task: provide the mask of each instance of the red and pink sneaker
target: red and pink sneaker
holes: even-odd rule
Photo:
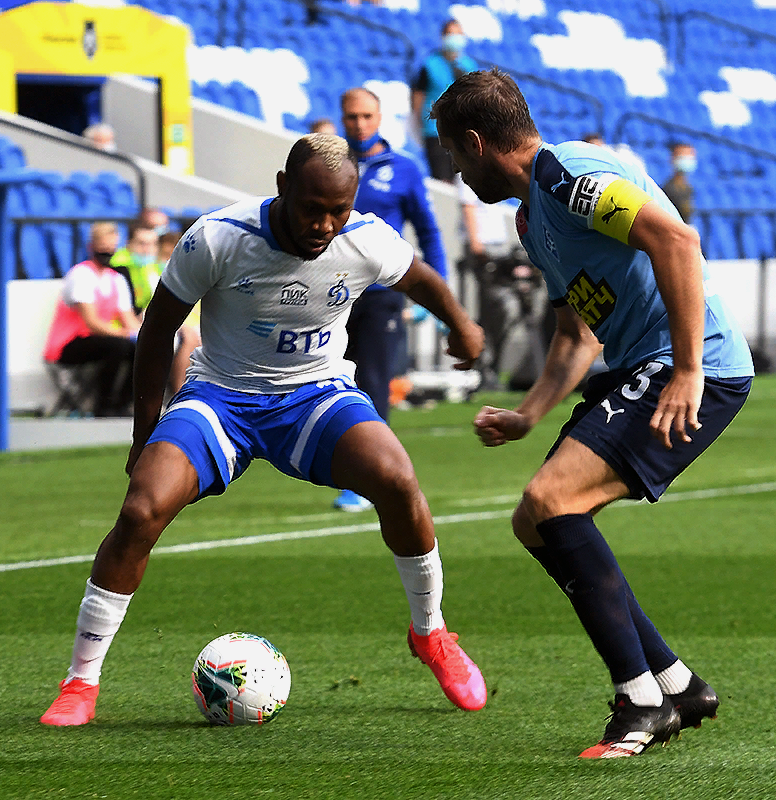
[[[99,685],[91,685],[79,679],[74,679],[69,682],[63,680],[60,684],[60,694],[40,719],[41,723],[53,726],[71,726],[84,725],[94,718],[96,701],[99,691]]]
[[[461,709],[472,711],[481,709],[485,706],[487,698],[486,684],[477,666],[457,643],[458,635],[447,631],[446,626],[434,630],[427,636],[416,634],[411,623],[408,636],[409,648],[413,655],[429,666],[448,699]]]

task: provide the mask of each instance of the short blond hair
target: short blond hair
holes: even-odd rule
[[[327,169],[333,172],[339,171],[345,163],[350,162],[358,171],[358,162],[345,139],[335,134],[312,133],[302,136],[292,147],[287,158],[285,168],[286,175],[292,178],[296,177],[299,168],[314,156],[319,158]]]

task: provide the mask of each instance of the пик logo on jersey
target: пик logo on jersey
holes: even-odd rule
[[[303,306],[307,305],[308,301],[309,286],[299,281],[294,281],[284,285],[281,289],[280,305],[284,305]]]

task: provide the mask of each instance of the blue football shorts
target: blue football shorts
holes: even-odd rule
[[[587,446],[613,468],[629,489],[631,498],[656,502],[674,479],[717,439],[743,406],[752,384],[751,377],[722,379],[706,378],[698,419],[702,426],[698,431],[688,431],[693,441],[686,443],[672,436],[673,448],[669,450],[651,433],[649,424],[656,408],[660,394],[672,375],[672,368],[658,362],[649,362],[634,369],[613,370],[592,376],[582,396],[549,452],[547,458],[552,456],[565,438],[569,436]]]
[[[360,422],[373,420],[383,422],[369,397],[357,388],[349,378],[343,377],[318,383],[312,383],[285,394],[260,395],[234,391],[204,381],[190,380],[176,394],[149,438],[148,444],[160,441],[170,442],[182,450],[197,471],[199,484],[199,498],[224,492],[229,483],[241,475],[253,459],[264,459],[287,475],[316,484],[332,486],[331,459],[337,440],[351,427]]]

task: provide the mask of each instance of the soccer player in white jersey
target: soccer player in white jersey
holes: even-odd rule
[[[138,341],[135,374],[135,411],[133,440],[126,468],[131,480],[117,522],[98,549],[79,614],[70,668],[56,700],[40,720],[47,725],[85,725],[94,715],[102,664],[161,532],[185,506],[206,495],[222,493],[256,457],[265,459],[288,475],[317,484],[351,489],[375,503],[384,541],[392,551],[410,606],[411,620],[408,642],[412,652],[430,667],[448,698],[461,709],[477,710],[486,704],[486,685],[477,667],[449,634],[441,611],[442,571],[431,515],[406,451],[353,380],[354,365],[344,359],[346,322],[352,302],[372,283],[391,285],[431,311],[450,328],[449,351],[461,369],[469,369],[482,350],[483,336],[436,272],[415,256],[411,246],[379,218],[352,211],[358,180],[357,162],[343,139],[329,134],[310,134],[292,146],[283,172],[278,173],[278,196],[246,200],[201,218],[180,240],[148,308]],[[176,331],[200,298],[202,347],[194,352],[186,383],[160,417]]]
[[[586,142],[546,143],[541,139],[520,90],[509,76],[495,69],[460,76],[432,106],[441,145],[450,152],[463,179],[484,202],[495,203],[516,196],[521,202],[516,217],[517,230],[532,262],[543,272],[556,314],[556,328],[543,372],[515,410],[484,407],[473,421],[483,444],[494,447],[521,438],[578,385],[601,350],[609,371],[593,376],[545,461],[526,488],[512,519],[514,533],[565,593],[609,671],[615,692],[613,714],[600,741],[579,755],[590,759],[633,756],[716,713],[720,701],[713,689],[677,657],[642,610],[593,517],[608,504],[625,497],[656,502],[672,481],[720,435],[743,405],[752,383],[753,365],[743,333],[707,276],[697,233],[686,225],[663,192],[639,165]]]

